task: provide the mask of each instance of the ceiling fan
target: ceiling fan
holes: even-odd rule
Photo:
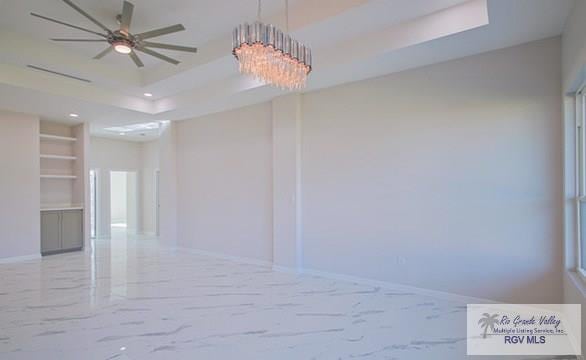
[[[138,68],[145,66],[136,53],[138,51],[175,65],[180,63],[178,60],[171,58],[151,49],[154,48],[196,53],[198,48],[163,43],[151,42],[144,40],[185,30],[185,28],[182,24],[178,24],[141,33],[137,34],[132,34],[129,29],[131,23],[134,5],[127,1],[123,2],[122,14],[116,16],[121,28],[115,30],[111,30],[90,15],[70,0],[62,0],[68,5],[102,29],[103,33],[95,31],[44,16],[34,13],[30,15],[52,22],[99,36],[101,39],[72,39],[54,38],[50,40],[61,42],[106,42],[110,45],[106,49],[94,57],[94,59],[100,59],[109,53],[113,50],[119,53],[129,55]]]

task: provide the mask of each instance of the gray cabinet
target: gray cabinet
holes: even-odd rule
[[[61,242],[62,248],[66,250],[71,249],[80,249],[83,244],[83,238],[82,223],[83,221],[82,210],[68,210],[66,211],[62,211],[61,216]]]
[[[80,250],[83,246],[83,210],[56,210],[54,211],[45,211],[41,212],[41,252],[44,255],[75,250]]]
[[[60,211],[48,211],[46,212],[41,212],[41,252],[46,253],[53,252],[61,250],[61,241],[60,243],[61,236],[60,215]]]

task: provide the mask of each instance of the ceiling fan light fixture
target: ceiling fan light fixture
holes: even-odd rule
[[[132,47],[128,42],[124,41],[116,41],[112,43],[112,45],[115,51],[122,54],[130,54],[132,51]]]

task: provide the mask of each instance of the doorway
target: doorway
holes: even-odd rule
[[[138,205],[137,182],[137,176],[136,172],[122,171],[110,171],[110,223],[112,233],[136,233],[138,228]]]

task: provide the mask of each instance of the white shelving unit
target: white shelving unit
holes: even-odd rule
[[[40,223],[41,233],[41,253],[45,255],[83,248],[89,239],[87,230],[89,222],[89,216],[85,210],[88,193],[88,172],[86,159],[89,143],[89,135],[88,126],[84,123],[72,125],[42,120],[40,123],[39,140],[40,174],[40,204],[41,219]]]
[[[82,204],[84,175],[79,165],[83,163],[84,155],[82,150],[84,141],[79,131],[81,125],[69,125],[47,121],[41,121],[39,134],[40,148],[41,208],[54,208],[57,204],[60,209],[68,206]]]

